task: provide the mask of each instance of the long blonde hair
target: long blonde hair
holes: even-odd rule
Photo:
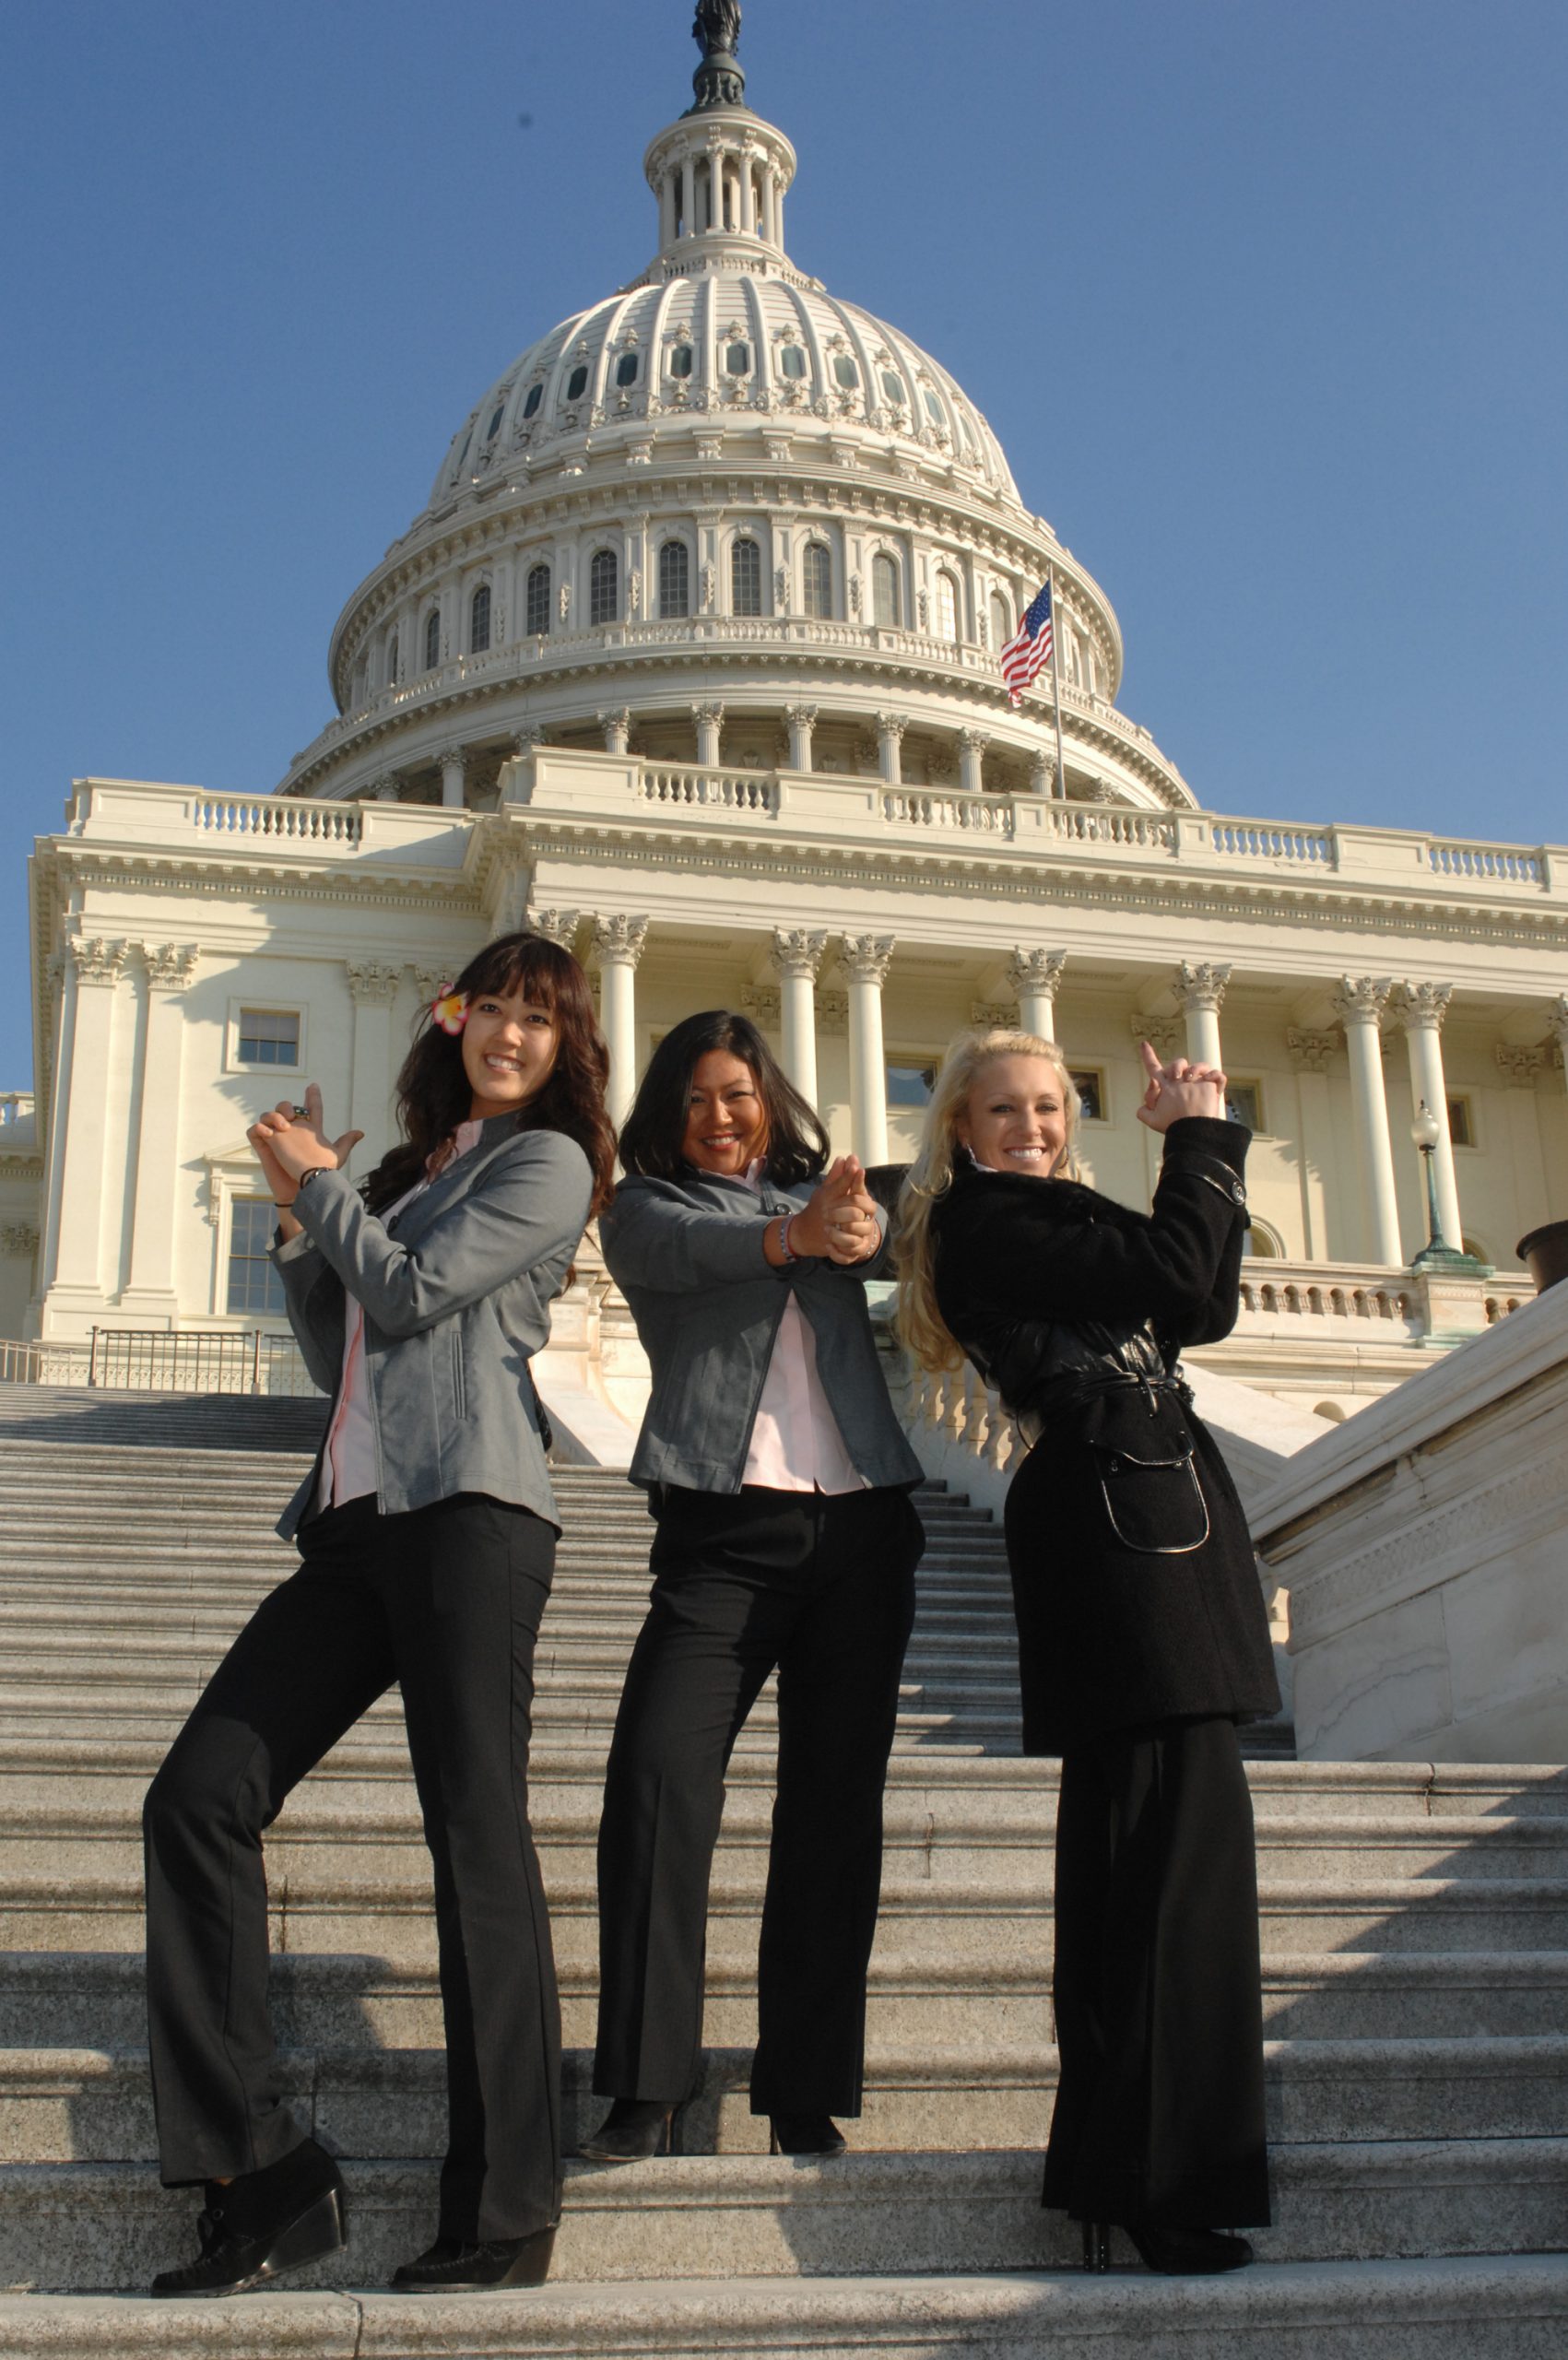
[[[957,1126],[983,1068],[996,1059],[1014,1056],[1043,1059],[1055,1068],[1060,1080],[1067,1121],[1066,1147],[1055,1174],[1077,1178],[1076,1144],[1080,1102],[1060,1048],[1053,1042],[1018,1030],[974,1031],[958,1034],[948,1049],[926,1112],[920,1150],[901,1190],[896,1221],[895,1257],[898,1271],[897,1332],[907,1349],[929,1371],[951,1370],[961,1364],[964,1353],[941,1317],[935,1292],[932,1215],[951,1185],[958,1147]]]

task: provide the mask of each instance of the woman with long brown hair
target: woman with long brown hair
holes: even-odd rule
[[[360,1191],[341,1169],[359,1133],[328,1139],[317,1088],[262,1116],[249,1135],[281,1216],[273,1253],[303,1360],[334,1405],[316,1463],[279,1524],[304,1561],[253,1615],[214,1675],[149,1790],[145,1811],[150,2048],[163,2184],[206,2186],[198,2259],[154,2282],[161,2296],[240,2293],[328,2255],[346,2242],[345,2193],[336,2165],[286,2106],[267,2009],[267,1912],[261,1838],[290,1791],[382,1693],[398,1685],[434,1881],[451,2119],[435,2243],[393,2281],[408,2292],[538,2284],[548,2271],[560,2202],[559,2013],[549,1929],[525,1802],[535,1642],[551,1579],[559,1524],[547,1472],[544,1422],[530,1369],[587,1219],[607,1199],[616,1148],[602,1100],[608,1065],[585,977],[570,954],[527,932],[490,942],[437,999],[398,1077],[401,1137]]]
[[[1024,1752],[1063,1757],[1055,1872],[1054,1998],[1060,2071],[1042,2201],[1083,2224],[1086,2268],[1106,2268],[1111,2224],[1122,2226],[1150,2268],[1173,2273],[1220,2272],[1252,2259],[1247,2240],[1223,2231],[1268,2223],[1258,1933],[1252,1811],[1236,1724],[1277,1710],[1279,1698],[1255,1557],[1232,1481],[1179,1373],[1179,1349],[1225,1336],[1236,1318],[1246,1198],[1242,1176],[1250,1133],[1225,1116],[1224,1075],[1181,1058],[1164,1066],[1146,1043],[1140,1120],[1164,1138],[1162,1167],[1150,1214],[1135,1211],[1081,1184],[1073,1162],[1078,1096],[1057,1045],[1025,1032],[960,1035],[943,1065],[900,1209],[901,1333],[927,1369],[956,1368],[966,1356],[1018,1418],[1032,1446],[1009,1482],[1004,1522],[1019,1629]]]

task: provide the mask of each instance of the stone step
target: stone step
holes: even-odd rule
[[[1108,2279],[1044,2272],[647,2281],[631,2286],[574,2284],[557,2275],[544,2289],[474,2299],[319,2293],[251,2295],[239,2304],[172,2304],[124,2297],[0,2296],[0,2360],[164,2360],[219,2354],[240,2360],[309,2354],[315,2360],[796,2360],[808,2354],[833,2360],[868,2349],[894,2360],[947,2351],[978,2360],[1274,2360],[1301,2352],[1319,2360],[1550,2360],[1568,2337],[1568,2262],[1554,2254],[1346,2263],[1280,2263],[1215,2280],[1163,2280],[1119,2266]]]
[[[1562,2036],[1269,2042],[1266,2058],[1270,2147],[1338,2141],[1556,2138],[1568,2134],[1568,2038]],[[867,2053],[864,2109],[850,2136],[856,2153],[1019,2148],[1043,2141],[1058,2079],[1055,2049],[1042,2044],[984,2050],[930,2048],[917,2055]],[[143,2049],[0,2049],[0,2164],[156,2160],[157,2145],[147,2055]],[[440,2156],[446,2139],[445,2056],[441,2048],[287,2051],[282,2060],[282,2090],[297,2119],[336,2154],[347,2157]],[[749,2051],[710,2050],[700,2092],[685,2111],[681,2150],[686,2154],[765,2154],[768,2126],[749,2106]],[[592,2094],[592,2050],[568,2050],[563,2068],[563,2148],[569,2154],[603,2117],[606,2100]]]
[[[1077,2231],[1039,2205],[1040,2154],[1032,2150],[846,2154],[824,2164],[755,2156],[680,2156],[612,2170],[569,2163],[555,2269],[567,2281],[895,2273],[1057,2268],[1077,2260]],[[1254,2236],[1261,2259],[1284,2261],[1553,2251],[1568,2198],[1568,2143],[1542,2139],[1352,2142],[1279,2148],[1273,2161],[1275,2226]],[[191,2243],[191,2193],[162,2190],[145,2165],[108,2163],[12,2165],[0,2172],[0,2283],[18,2291],[136,2288]],[[333,2286],[382,2282],[429,2237],[435,2216],[435,2165],[404,2160],[359,2163],[347,2173],[352,2247],[312,2277]]]
[[[1272,1948],[1262,1963],[1266,2024],[1272,2038],[1324,2041],[1534,2037],[1557,2035],[1568,2022],[1568,1952],[1293,1952]],[[1050,1944],[1044,1928],[1032,1953],[961,1963],[910,1953],[891,1935],[877,1941],[868,1976],[868,2038],[874,2051],[920,2054],[945,2048],[984,2058],[1040,2042],[1049,2032]],[[298,2048],[415,2048],[440,2045],[442,2023],[432,1952],[370,1954],[295,1951],[271,1960],[271,2006],[278,2040]],[[146,2037],[145,1962],[139,1950],[0,1952],[0,2047],[138,2047]],[[715,1949],[706,1977],[705,2037],[715,2047],[748,2046],[756,2035],[755,1945]],[[564,2035],[570,2045],[588,2047],[595,2037],[596,1963],[585,1948],[560,1961]]]

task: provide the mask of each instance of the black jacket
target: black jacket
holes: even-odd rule
[[[1180,1346],[1220,1339],[1234,1323],[1245,1221],[1244,1127],[1191,1117],[1171,1127],[1151,1215],[1139,1214],[1079,1184],[981,1172],[964,1156],[933,1217],[937,1299],[948,1326],[980,1370],[1040,1437],[1010,1487],[1005,1518],[1019,1628],[1026,1752],[1055,1752],[1103,1732],[1179,1717],[1260,1717],[1279,1707],[1266,1614],[1246,1521],[1220,1450],[1194,1413],[1175,1370]]]

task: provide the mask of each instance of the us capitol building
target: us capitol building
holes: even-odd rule
[[[933,1067],[960,1026],[1019,1021],[1064,1043],[1085,1094],[1084,1164],[1097,1186],[1147,1203],[1159,1145],[1137,1121],[1138,1037],[1223,1061],[1256,1139],[1243,1320],[1213,1365],[1334,1418],[1528,1296],[1515,1241],[1568,1209],[1568,850],[1444,840],[1413,831],[1216,816],[1119,699],[1124,643],[1106,591],[1021,496],[998,442],[963,387],[910,336],[829,291],[788,254],[793,144],[749,108],[731,48],[709,44],[694,104],[646,149],[651,258],[626,284],[530,342],[459,422],[422,509],[347,600],[329,645],[336,713],[265,797],[138,780],[83,779],[30,865],[35,1090],[0,1103],[0,1335],[93,1352],[140,1331],[266,1339],[286,1332],[265,1253],[269,1210],[243,1135],[253,1109],[317,1079],[332,1122],[363,1127],[368,1162],[390,1136],[392,1081],[420,1007],[489,935],[528,922],[577,950],[596,979],[619,1115],[654,1042],[685,1012],[725,1003],[752,1012],[843,1146],[876,1164],[911,1153]],[[634,1409],[624,1316],[591,1258],[557,1326],[581,1386]],[[1050,673],[1011,709],[997,655],[1050,567],[1056,585],[1065,778],[1058,782]],[[1423,1099],[1439,1124],[1431,1173],[1442,1236],[1486,1268],[1410,1268],[1430,1233],[1411,1116]]]

